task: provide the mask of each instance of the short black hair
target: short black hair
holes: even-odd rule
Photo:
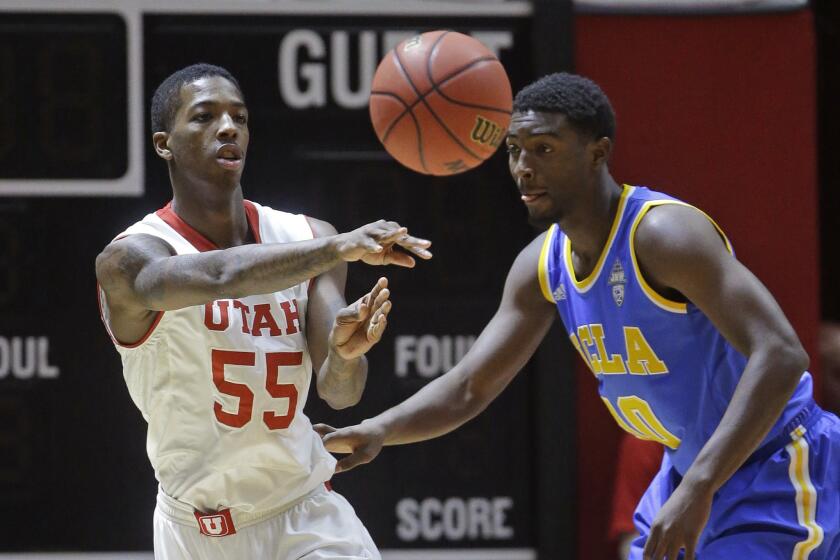
[[[568,73],[554,73],[545,76],[526,86],[516,94],[512,109],[517,112],[535,111],[561,113],[565,115],[572,126],[579,132],[590,135],[595,139],[606,137],[614,140],[616,126],[614,113],[608,98],[596,83],[582,76]]]
[[[229,71],[222,67],[204,63],[198,63],[183,68],[168,76],[157,88],[152,98],[151,107],[151,118],[152,132],[169,131],[171,125],[175,115],[180,107],[180,92],[182,87],[205,77],[219,76],[228,80],[236,86],[237,90],[242,94],[241,88],[238,82]]]

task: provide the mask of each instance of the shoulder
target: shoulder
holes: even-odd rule
[[[333,225],[326,221],[311,217],[306,215],[306,219],[311,229],[312,229],[313,237],[323,237],[335,235],[338,233],[336,229]]]
[[[552,228],[535,237],[528,245],[521,250],[514,261],[509,274],[508,282],[515,286],[519,286],[523,288],[528,292],[532,291],[542,299],[539,276],[540,272],[540,261],[544,246],[549,238]]]
[[[255,210],[260,220],[260,228],[264,236],[268,241],[281,242],[295,241],[305,239],[328,236],[336,234],[335,228],[327,222],[299,213],[295,213],[277,209],[248,200],[246,200],[246,213],[249,206]]]
[[[549,236],[556,230],[556,226],[551,226],[551,227],[537,236],[525,247],[520,252],[515,262],[520,262],[525,265],[530,264],[536,265],[544,248],[546,243],[550,241]]]
[[[115,240],[108,244],[96,258],[95,265],[97,280],[105,291],[121,285],[127,280],[137,275],[144,265],[150,261],[159,258],[168,257],[177,253],[164,239],[148,234],[132,234]]]
[[[718,251],[722,248],[726,248],[725,240],[712,221],[707,215],[692,206],[680,203],[670,203],[655,206],[645,213],[639,221],[634,237],[634,249],[638,257],[643,259],[648,256],[662,255],[672,257],[701,253],[707,250]]]
[[[660,290],[674,289],[685,294],[704,277],[715,271],[721,272],[733,259],[726,239],[708,216],[696,208],[682,204],[663,204],[652,208],[641,219],[638,225],[632,249],[643,273],[654,288]]]

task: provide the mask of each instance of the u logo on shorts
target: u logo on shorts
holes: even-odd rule
[[[207,514],[197,511],[194,512],[201,534],[212,537],[221,537],[237,533],[236,532],[229,509],[225,509],[217,512]]]

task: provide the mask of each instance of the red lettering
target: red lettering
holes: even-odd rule
[[[221,403],[214,401],[214,414],[220,423],[236,428],[240,428],[250,421],[252,414],[254,395],[247,385],[230,381],[225,378],[225,365],[248,366],[255,366],[255,354],[251,352],[244,352],[213,349],[211,353],[212,374],[214,383],[221,393],[238,398],[238,406],[236,412],[231,413],[224,410]]]
[[[280,415],[273,411],[264,411],[263,420],[266,426],[271,430],[284,429],[288,428],[295,416],[298,397],[298,392],[295,384],[284,384],[279,382],[280,367],[287,366],[298,366],[302,364],[302,352],[279,352],[266,354],[266,390],[274,399],[285,398],[289,400],[286,414]]]
[[[271,314],[270,304],[259,304],[254,306],[254,320],[251,332],[254,336],[262,336],[261,330],[268,328],[270,336],[281,336],[282,332],[275,321]]]
[[[241,313],[242,325],[242,332],[249,335],[248,324],[248,314],[250,311],[249,307],[238,300],[233,300],[233,309],[239,309]]]
[[[286,301],[280,302],[280,305],[284,313],[286,321],[286,334],[288,335],[293,334],[298,332],[300,326],[298,306],[297,302],[294,298],[291,303]],[[291,304],[295,306],[292,312]],[[297,323],[297,326],[294,324]]]
[[[229,301],[225,300],[216,301],[205,304],[205,308],[204,321],[205,325],[209,330],[220,331],[226,330],[229,325],[228,309],[229,305]],[[214,320],[214,304],[218,305],[220,313],[220,319],[217,324]]]

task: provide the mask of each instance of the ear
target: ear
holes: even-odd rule
[[[168,145],[169,134],[166,132],[155,132],[152,137],[154,148],[158,156],[165,160],[170,161],[173,157]]]
[[[601,137],[590,144],[591,164],[595,168],[608,164],[613,148],[613,142],[607,137]]]

